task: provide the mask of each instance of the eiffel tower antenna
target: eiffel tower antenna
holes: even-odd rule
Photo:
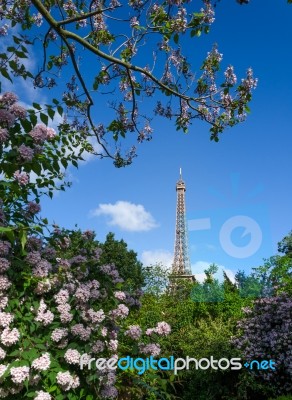
[[[186,219],[186,210],[185,197],[186,187],[185,183],[182,179],[182,170],[180,167],[180,177],[176,184],[177,201],[176,210],[176,221],[175,236],[174,255],[174,259],[172,267],[172,276],[175,278],[186,278],[193,281],[194,277],[191,273],[191,268],[189,255],[188,242],[188,233]]]

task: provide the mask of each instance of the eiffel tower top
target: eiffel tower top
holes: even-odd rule
[[[180,168],[180,176],[178,181],[177,182],[176,186],[176,190],[183,189],[185,190],[183,191],[186,191],[186,187],[185,183],[182,178],[182,168]]]

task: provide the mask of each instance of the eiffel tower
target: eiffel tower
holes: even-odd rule
[[[174,249],[174,260],[172,266],[172,270],[170,279],[172,282],[177,279],[186,279],[193,282],[195,281],[194,275],[192,275],[189,255],[188,244],[188,235],[186,219],[186,212],[185,197],[186,187],[185,183],[182,178],[182,172],[180,167],[180,177],[176,184],[177,199],[176,214],[175,242]]]

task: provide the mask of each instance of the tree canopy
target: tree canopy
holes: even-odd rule
[[[85,139],[94,137],[99,145],[98,149],[90,151],[102,157],[111,157],[118,168],[130,164],[135,156],[137,144],[151,139],[153,130],[150,123],[155,115],[175,120],[176,128],[187,132],[190,124],[197,118],[210,124],[210,139],[217,141],[224,129],[245,120],[252,92],[258,83],[250,67],[247,71],[247,76],[239,81],[231,64],[222,73],[220,65],[223,56],[214,44],[200,66],[187,49],[195,48],[195,41],[209,31],[215,19],[215,11],[210,0],[202,0],[201,7],[191,0],[165,1],[158,4],[140,0],[132,0],[123,4],[116,0],[107,1],[47,0],[3,0],[0,15],[2,22],[0,36],[11,36],[13,40],[0,54],[0,74],[12,82],[19,78],[31,79],[35,88],[50,88],[54,94],[56,89],[64,94],[53,100],[52,106],[35,107],[41,111],[47,111],[52,116],[55,109],[65,104],[65,121]],[[124,137],[128,148],[123,150],[120,143]],[[108,99],[100,100],[101,93]],[[25,63],[29,57],[34,63]]]

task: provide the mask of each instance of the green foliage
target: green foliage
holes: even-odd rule
[[[127,244],[123,239],[119,240],[116,240],[113,233],[107,234],[105,242],[99,244],[102,251],[100,258],[100,263],[106,264],[111,263],[115,265],[119,272],[121,277],[126,281],[128,287],[138,289],[143,285],[144,280],[142,272],[142,264],[137,258],[137,254],[132,250],[128,250]]]
[[[292,400],[292,396],[282,396],[272,399],[271,398],[268,400]],[[290,1],[291,2],[292,4],[292,1]]]
[[[143,273],[144,282],[143,289],[144,293],[151,294],[155,296],[158,296],[163,293],[166,289],[169,283],[169,278],[170,270],[165,267],[160,263],[157,264],[143,267],[142,273]]]
[[[251,94],[257,83],[250,68],[238,86],[233,70],[227,69],[219,76],[222,54],[211,49],[202,64],[202,73],[198,76],[195,68],[187,58],[187,46],[209,32],[215,20],[215,8],[212,1],[204,1],[201,5],[191,1],[175,2],[163,2],[149,6],[144,2],[131,1],[122,3],[114,2],[109,7],[103,6],[95,13],[90,2],[74,0],[57,2],[49,0],[44,1],[2,0],[1,5],[1,17],[5,22],[0,35],[11,37],[0,54],[0,75],[12,83],[20,79],[29,80],[35,87],[49,89],[59,86],[59,91],[62,95],[58,101],[64,105],[68,123],[78,123],[87,138],[93,136],[104,151],[95,155],[112,158],[116,167],[128,166],[136,155],[136,143],[152,139],[150,123],[153,117],[149,114],[149,107],[143,107],[147,100],[153,98],[152,114],[174,119],[176,128],[186,133],[195,119],[200,119],[210,125],[210,140],[219,141],[219,136],[225,129],[243,121],[246,116],[247,105],[251,99]],[[45,124],[53,117],[54,107],[48,105],[48,111],[39,113],[40,120]],[[129,150],[121,152],[120,139],[127,138],[127,142],[135,135],[135,140]],[[34,58],[36,71],[30,70],[24,60],[32,57],[32,49],[39,56]],[[106,103],[106,115],[101,111],[101,120],[95,122],[94,105],[100,110]],[[97,96],[115,93],[114,100],[100,102]],[[119,113],[122,104],[130,104],[125,113]],[[142,51],[146,64],[141,64],[139,55]],[[161,98],[165,105],[156,109]],[[85,61],[79,69],[80,56]],[[140,44],[145,41],[148,45],[142,48]],[[93,70],[86,67],[94,62]],[[138,96],[143,96],[143,101],[137,101]],[[107,122],[107,116],[112,109],[112,114]],[[183,39],[187,34],[188,42]],[[111,18],[107,17],[110,10]]]
[[[292,258],[292,231],[290,231],[288,235],[283,238],[278,244],[278,251],[285,254],[287,256],[291,258]]]

